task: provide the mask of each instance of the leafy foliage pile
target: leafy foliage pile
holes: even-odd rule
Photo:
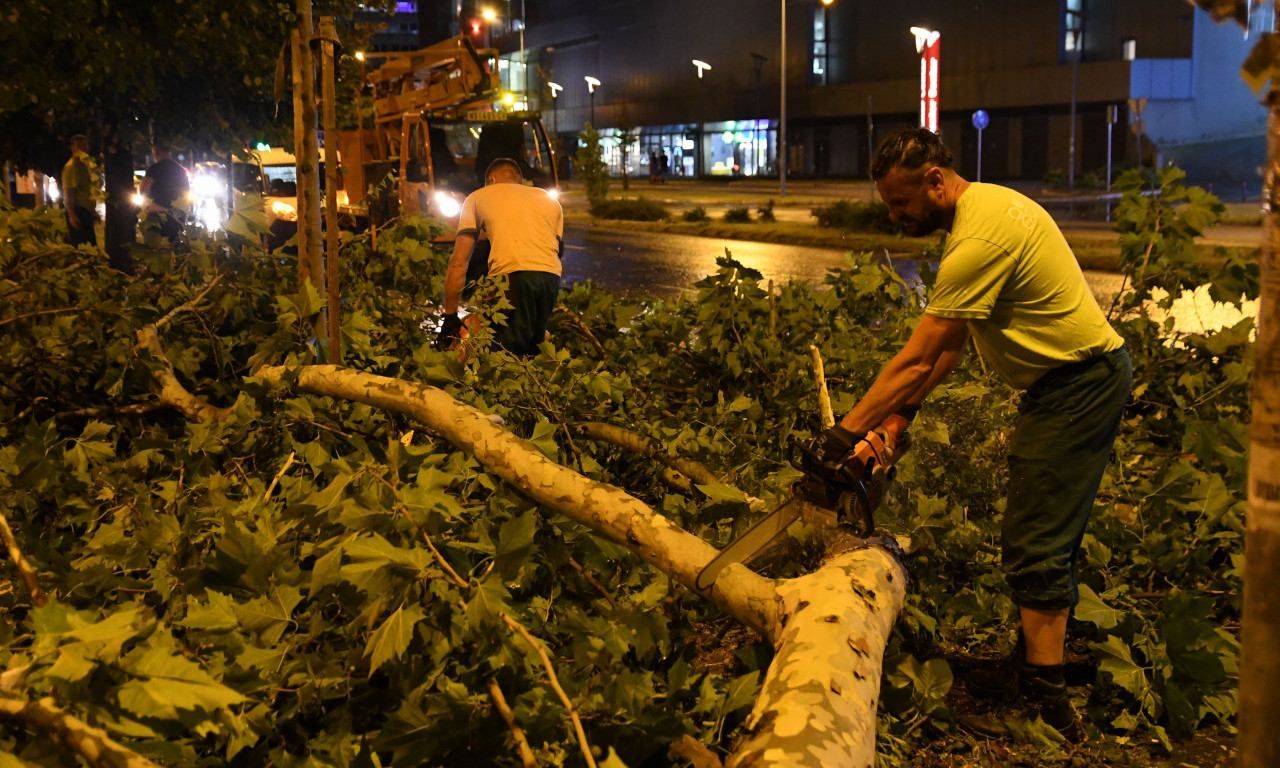
[[[0,506],[52,600],[38,608],[16,581],[0,591],[0,682],[7,697],[51,697],[138,751],[168,765],[520,764],[489,691],[500,689],[542,764],[578,763],[576,737],[536,655],[502,619],[507,616],[544,641],[592,744],[631,766],[671,764],[666,745],[686,735],[724,750],[755,698],[770,650],[617,545],[534,505],[462,453],[402,418],[360,405],[270,388],[252,374],[262,363],[314,363],[321,354],[310,331],[321,305],[313,290],[295,292],[296,263],[224,241],[197,241],[189,254],[145,253],[136,279],[106,269],[101,255],[59,245],[57,214],[0,211],[0,387]],[[848,410],[908,335],[921,309],[920,292],[864,257],[815,286],[792,282],[770,296],[757,273],[726,257],[687,300],[621,299],[584,285],[565,290],[543,354],[523,362],[483,346],[464,360],[430,348],[447,254],[430,246],[431,225],[411,218],[379,233],[377,253],[361,237],[344,241],[344,356],[354,368],[438,386],[497,418],[551,459],[630,491],[678,524],[721,546],[750,522],[744,493],[779,502],[796,474],[786,461],[790,443],[819,429],[808,345],[820,346],[837,411]],[[1119,325],[1135,354],[1137,406],[1126,421],[1080,568],[1086,587],[1075,630],[1092,640],[1099,671],[1089,714],[1096,725],[1124,738],[1144,728],[1163,740],[1233,716],[1249,341],[1245,326],[1167,346],[1161,328],[1130,314]],[[881,746],[887,764],[898,764],[949,724],[950,660],[1004,639],[1011,610],[997,567],[1004,448],[1016,398],[970,357],[928,403],[883,524],[907,527],[928,553],[913,561],[914,590],[887,661]],[[1127,259],[1145,258],[1139,288],[1199,278],[1180,238],[1214,219],[1217,202],[1168,178],[1158,196],[1129,199],[1121,216]],[[661,465],[586,439],[574,427],[590,420],[626,426],[717,473],[721,484],[674,484]],[[187,390],[231,412],[223,421],[190,422],[156,402],[155,376],[170,364]],[[0,747],[32,765],[73,765],[50,742],[6,725]],[[1223,291],[1256,290],[1256,272],[1239,264],[1216,275]],[[781,578],[814,565],[807,550],[795,548],[766,566]],[[135,331],[156,327],[168,361],[138,346]]]

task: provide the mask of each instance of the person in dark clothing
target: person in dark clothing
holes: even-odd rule
[[[142,225],[143,239],[150,245],[157,245],[156,236],[171,243],[183,233],[183,221],[186,216],[189,182],[185,169],[171,157],[169,146],[157,143],[153,148],[155,161],[147,170],[141,186],[141,192],[147,199]]]

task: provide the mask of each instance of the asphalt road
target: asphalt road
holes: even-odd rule
[[[729,251],[738,261],[763,273],[765,279],[780,284],[793,280],[820,282],[829,270],[845,265],[846,251],[638,231],[611,230],[568,224],[565,231],[564,283],[590,282],[618,293],[646,293],[663,299],[694,291],[694,283],[716,271],[716,259]]]
[[[566,248],[562,264],[564,284],[588,282],[618,293],[645,293],[660,298],[671,298],[694,291],[695,282],[716,271],[716,259],[728,251],[740,262],[759,271],[778,286],[795,279],[819,284],[830,270],[845,266],[848,252],[844,250],[762,243],[642,231],[614,230],[567,224],[565,234]],[[1108,302],[1120,285],[1120,276],[1108,273],[1087,271],[1086,278],[1101,302]],[[895,270],[909,282],[916,280],[916,261],[899,259],[893,263]]]

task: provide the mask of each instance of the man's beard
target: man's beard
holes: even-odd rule
[[[923,218],[905,220],[901,222],[907,234],[911,236],[921,236],[928,235],[942,228],[945,222],[941,208],[935,208],[925,212]]]

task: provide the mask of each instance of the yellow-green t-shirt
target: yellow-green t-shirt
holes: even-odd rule
[[[64,165],[62,176],[63,193],[65,201],[73,207],[92,208],[94,199],[91,174],[88,164],[89,159],[84,153],[76,152]]]
[[[1112,329],[1088,287],[1081,270],[1062,233],[1047,212],[1035,202],[1013,190],[992,184],[972,183],[959,198],[953,223],[926,312],[939,317],[965,319],[981,354],[1009,385],[1026,390],[1050,369],[1111,351],[1123,345],[1120,336]]]

